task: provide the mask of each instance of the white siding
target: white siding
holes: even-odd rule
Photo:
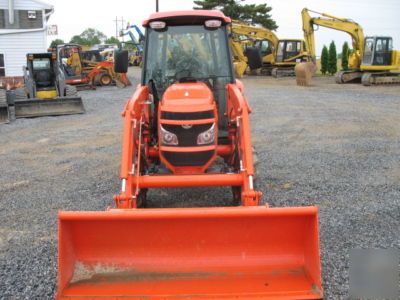
[[[26,30],[20,30],[0,29],[0,53],[5,54],[5,76],[22,76],[23,74],[22,68],[26,63],[26,54],[29,53],[47,52],[47,33],[45,29],[41,30],[29,32],[23,32]],[[42,10],[44,15],[44,9],[51,10],[53,6],[37,0],[14,0],[14,10]],[[8,9],[8,0],[0,0],[0,9]],[[43,15],[44,27],[46,29],[46,20]],[[11,31],[16,33],[8,33]]]
[[[14,0],[14,9],[19,10],[34,10],[51,9],[52,6],[46,3],[38,1],[32,0]],[[8,0],[0,0],[0,9],[8,9]]]
[[[41,31],[37,32],[31,32],[11,34],[0,35],[0,53],[5,53],[5,68],[6,76],[22,76],[23,74],[22,68],[26,63],[26,54],[29,53],[47,52],[46,31]]]

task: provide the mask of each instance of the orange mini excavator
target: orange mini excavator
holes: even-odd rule
[[[322,295],[317,207],[299,207],[273,208],[261,204],[261,193],[255,190],[253,184],[254,170],[249,115],[251,111],[244,93],[243,84],[234,77],[227,28],[232,20],[218,11],[195,10],[152,14],[143,24],[146,29],[145,58],[141,82],[125,107],[121,170],[122,192],[114,198],[116,207],[102,211],[59,212],[59,259],[57,299],[308,299],[321,299]],[[149,188],[225,186],[232,188],[233,198],[239,206],[230,207],[164,208],[146,208],[146,193]]]

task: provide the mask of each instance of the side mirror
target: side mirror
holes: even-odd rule
[[[126,50],[118,50],[114,51],[114,71],[117,73],[127,73],[128,69],[128,64],[129,60],[128,51]]]

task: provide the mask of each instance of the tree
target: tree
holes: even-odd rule
[[[80,35],[76,35],[71,38],[70,43],[72,43],[82,45],[89,45],[88,41],[83,39]]]
[[[328,69],[328,63],[329,57],[328,48],[324,45],[322,50],[321,57],[321,73],[325,75],[327,73]]]
[[[112,36],[112,37],[106,39],[105,42],[107,44],[117,44],[119,47],[121,44],[121,43],[116,37]]]
[[[83,31],[80,35],[74,35],[70,42],[73,43],[77,43],[81,45],[85,45],[90,46],[97,44],[99,44],[106,39],[106,35],[103,33],[93,28],[87,28],[87,29]]]
[[[64,41],[61,39],[56,39],[52,41],[49,47],[50,48],[55,48],[58,46],[56,45],[63,44],[64,44]]]
[[[341,65],[343,70],[347,70],[349,69],[348,64],[349,51],[349,47],[347,42],[346,41],[343,45],[342,49],[342,53],[341,58],[342,58]]]
[[[249,4],[241,5],[238,0],[197,0],[193,2],[197,5],[194,9],[198,9],[219,10],[225,14],[233,19],[241,21],[250,24],[255,25],[257,24],[271,30],[276,30],[278,27],[275,21],[274,21],[269,13],[273,9],[266,4],[262,4],[258,5],[254,4]]]
[[[337,71],[337,56],[336,47],[334,42],[333,40],[330,44],[329,48],[328,63],[328,73],[333,74],[335,74]]]

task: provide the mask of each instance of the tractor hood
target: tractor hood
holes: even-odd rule
[[[214,98],[212,93],[209,87],[204,83],[178,83],[172,85],[168,87],[163,96],[161,104],[161,111],[178,112],[195,112],[200,111],[213,110],[215,106]]]

